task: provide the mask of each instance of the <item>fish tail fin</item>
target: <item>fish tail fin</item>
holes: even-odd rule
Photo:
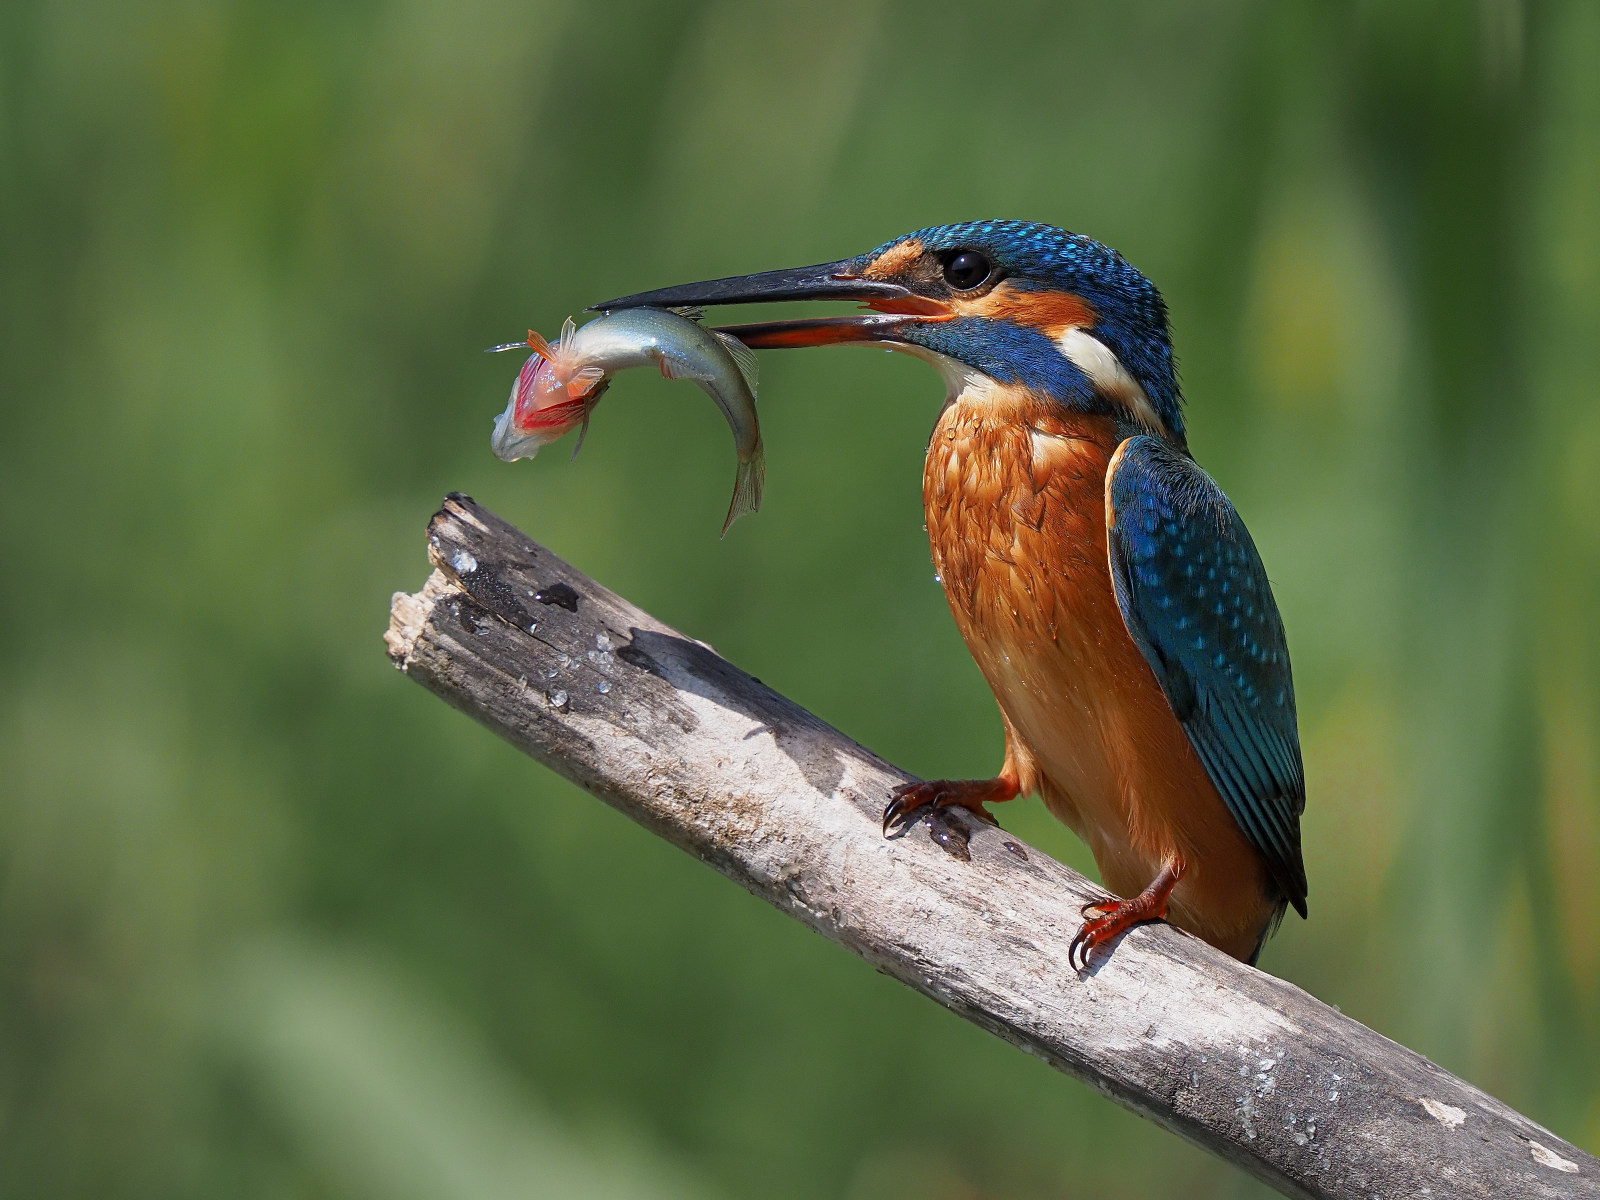
[[[737,470],[735,487],[729,509],[721,533],[724,537],[734,521],[746,513],[758,511],[762,503],[764,483],[764,448],[758,438],[754,450],[748,459],[740,459]]]

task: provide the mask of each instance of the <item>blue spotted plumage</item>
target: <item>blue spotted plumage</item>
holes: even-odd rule
[[[1154,436],[1136,436],[1123,446],[1107,485],[1113,524],[1108,528],[1108,548],[1117,601],[1133,639],[1152,668],[1176,715],[1233,817],[1266,860],[1275,884],[1304,917],[1307,888],[1299,830],[1305,790],[1290,664],[1282,622],[1256,547],[1236,511],[1215,483],[1188,457]]]

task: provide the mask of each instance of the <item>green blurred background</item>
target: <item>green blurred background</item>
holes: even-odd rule
[[[846,256],[925,223],[993,216],[1049,220],[1117,245],[1170,299],[1197,452],[1245,514],[1271,568],[1294,650],[1309,782],[1310,922],[1289,920],[1262,964],[1499,1095],[1590,1151],[1600,1151],[1600,80],[1600,8],[1591,3],[1101,4],[413,2],[9,3],[0,10],[0,473],[5,567],[0,689],[0,1194],[35,1197],[831,1197],[1258,1196],[1260,1186],[887,980],[536,766],[393,672],[380,644],[390,593],[424,579],[423,526],[446,490],[467,491],[611,586],[920,775],[988,774],[1002,748],[993,702],[959,641],[929,566],[919,502],[920,455],[942,392],[921,363],[853,349],[763,356],[767,506],[717,541],[733,459],[719,415],[695,391],[636,372],[613,387],[581,456],[502,465],[487,440],[518,363],[480,350],[632,289]],[[1010,828],[1086,870],[1088,855],[1031,800],[1007,808]]]

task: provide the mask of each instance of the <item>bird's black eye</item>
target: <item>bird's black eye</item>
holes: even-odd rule
[[[988,278],[991,268],[989,260],[982,254],[972,251],[960,251],[950,258],[945,265],[943,275],[945,281],[955,290],[966,291],[974,289]]]

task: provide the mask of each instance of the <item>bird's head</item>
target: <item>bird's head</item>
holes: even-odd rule
[[[854,300],[875,311],[871,314],[773,322],[728,329],[752,348],[878,343],[913,353],[938,365],[955,388],[961,378],[979,374],[1002,384],[1019,385],[1072,409],[1122,418],[1185,445],[1182,404],[1168,332],[1166,307],[1157,289],[1115,251],[1091,239],[1044,224],[1015,221],[980,221],[926,228],[900,237],[863,255],[831,263],[682,285],[619,298],[593,307],[605,311],[638,306],[672,307],[797,300]]]

